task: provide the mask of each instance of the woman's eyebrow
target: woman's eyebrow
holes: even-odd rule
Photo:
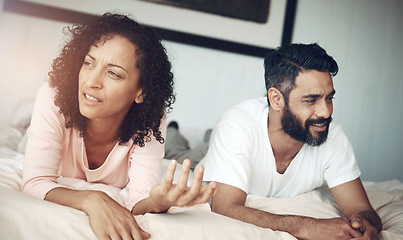
[[[126,72],[128,73],[128,72],[125,68],[121,66],[116,64],[108,63],[108,66],[112,67],[116,67],[120,68]],[[95,61],[97,59],[89,54],[86,55],[91,58],[91,59]]]
[[[121,68],[123,70],[127,73],[128,73],[126,69],[119,65],[110,63],[109,62],[108,66]]]

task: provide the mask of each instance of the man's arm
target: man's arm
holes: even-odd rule
[[[369,231],[368,234],[373,231],[372,226],[377,230],[376,234],[382,230],[382,224],[381,220],[378,215],[374,210],[371,205],[369,201],[366,193],[361,181],[359,177],[357,179],[350,181],[330,189],[342,213],[346,217],[351,221],[351,225],[356,229],[359,229],[365,236],[365,232]]]
[[[336,239],[337,237],[349,239],[352,237],[359,237],[362,235],[359,231],[352,228],[349,220],[344,218],[322,219],[316,219],[302,216],[282,215],[271,214],[271,213],[264,211],[247,207],[244,205],[246,200],[247,194],[243,191],[235,187],[221,183],[217,183],[217,190],[212,199],[212,210],[217,213],[265,228],[270,228],[277,231],[284,231],[289,233],[299,239]]]

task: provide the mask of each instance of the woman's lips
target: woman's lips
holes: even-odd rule
[[[93,102],[103,102],[101,100],[97,99],[97,98],[90,95],[86,93],[84,95],[86,99],[87,99]]]

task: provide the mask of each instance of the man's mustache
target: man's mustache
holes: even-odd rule
[[[319,124],[325,123],[325,124],[329,125],[332,120],[332,117],[328,117],[330,118],[321,118],[313,119],[309,119],[306,121],[306,125]]]

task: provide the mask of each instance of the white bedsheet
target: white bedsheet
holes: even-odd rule
[[[13,128],[0,133],[0,239],[97,239],[91,229],[87,215],[80,211],[49,202],[33,198],[20,192],[23,155],[22,148],[24,135],[22,131]],[[218,239],[222,240],[247,239],[273,239],[290,240],[295,238],[287,233],[262,228],[213,213],[207,203],[188,208],[173,208],[166,214],[146,214],[135,217],[141,227],[152,235],[152,239],[190,239],[194,240],[203,239]],[[284,199],[266,198],[254,196],[249,196],[246,204],[251,207],[269,211],[274,213],[303,215],[314,217],[327,218],[341,216],[327,189],[321,189],[292,198]],[[403,239],[403,184],[396,180],[381,183],[365,182],[364,185],[367,190],[371,203],[382,219],[384,229],[380,234],[381,239],[388,240]],[[125,194],[118,189],[100,184],[89,184],[81,180],[62,178],[58,182],[77,189],[95,189],[104,191],[119,202],[123,202]],[[167,167],[169,160],[163,160],[163,168]]]

